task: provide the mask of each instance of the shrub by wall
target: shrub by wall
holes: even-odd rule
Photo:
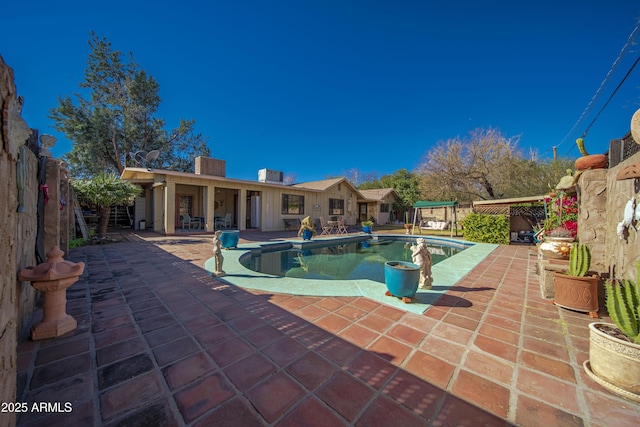
[[[465,240],[484,243],[505,244],[510,244],[510,239],[509,235],[510,229],[510,222],[508,216],[504,215],[497,215],[470,213],[462,222],[464,229],[464,236]]]

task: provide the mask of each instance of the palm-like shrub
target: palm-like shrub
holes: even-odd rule
[[[90,179],[82,179],[72,181],[71,185],[76,194],[97,207],[99,216],[97,236],[101,238],[106,236],[111,208],[111,206],[120,205],[131,202],[141,191],[140,187],[127,181],[121,180],[115,173],[104,173],[104,172]]]

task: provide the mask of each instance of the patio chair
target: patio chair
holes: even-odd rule
[[[337,224],[337,234],[346,234],[348,233],[346,225],[345,225],[343,217],[338,217]]]
[[[226,229],[230,228],[231,224],[231,218],[232,214],[231,213],[227,213],[223,219],[218,218],[215,222],[215,228],[218,229],[222,228]]]
[[[321,235],[328,235],[332,233],[333,227],[325,222],[323,217],[320,217],[321,231]]]
[[[192,229],[192,225],[197,225],[197,229],[201,229],[201,223],[200,219],[196,218],[191,218],[190,215],[185,213],[186,214],[181,214],[182,224],[182,228],[184,229],[185,228]]]

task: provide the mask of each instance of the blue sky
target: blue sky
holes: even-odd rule
[[[208,137],[212,155],[227,161],[227,177],[254,180],[260,168],[280,170],[299,182],[346,174],[352,169],[381,176],[403,168],[414,170],[424,159],[425,153],[440,141],[467,135],[471,129],[494,127],[508,137],[520,136],[520,149],[526,153],[532,149],[549,158],[555,145],[560,155],[578,156],[573,141],[582,134],[640,54],[640,45],[633,45],[617,69],[592,112],[573,128],[606,76],[640,19],[639,0],[577,1],[382,1],[316,0],[258,1],[112,1],[108,3],[77,1],[46,2],[37,0],[4,4],[0,54],[14,71],[18,93],[25,98],[23,116],[31,127],[58,137],[53,155],[60,156],[71,150],[71,142],[56,132],[47,114],[59,97],[73,94],[84,77],[90,31],[108,39],[114,49],[132,53],[139,65],[159,82],[162,102],[158,115],[166,120],[168,128],[177,127],[180,118],[196,120],[196,130]],[[611,139],[623,137],[629,130],[630,117],[640,106],[640,65],[636,67],[591,128],[585,140],[589,152],[604,153]]]

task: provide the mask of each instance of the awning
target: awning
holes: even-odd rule
[[[455,206],[457,205],[457,201],[416,201],[413,205],[414,208],[424,208],[445,207],[450,207]]]

